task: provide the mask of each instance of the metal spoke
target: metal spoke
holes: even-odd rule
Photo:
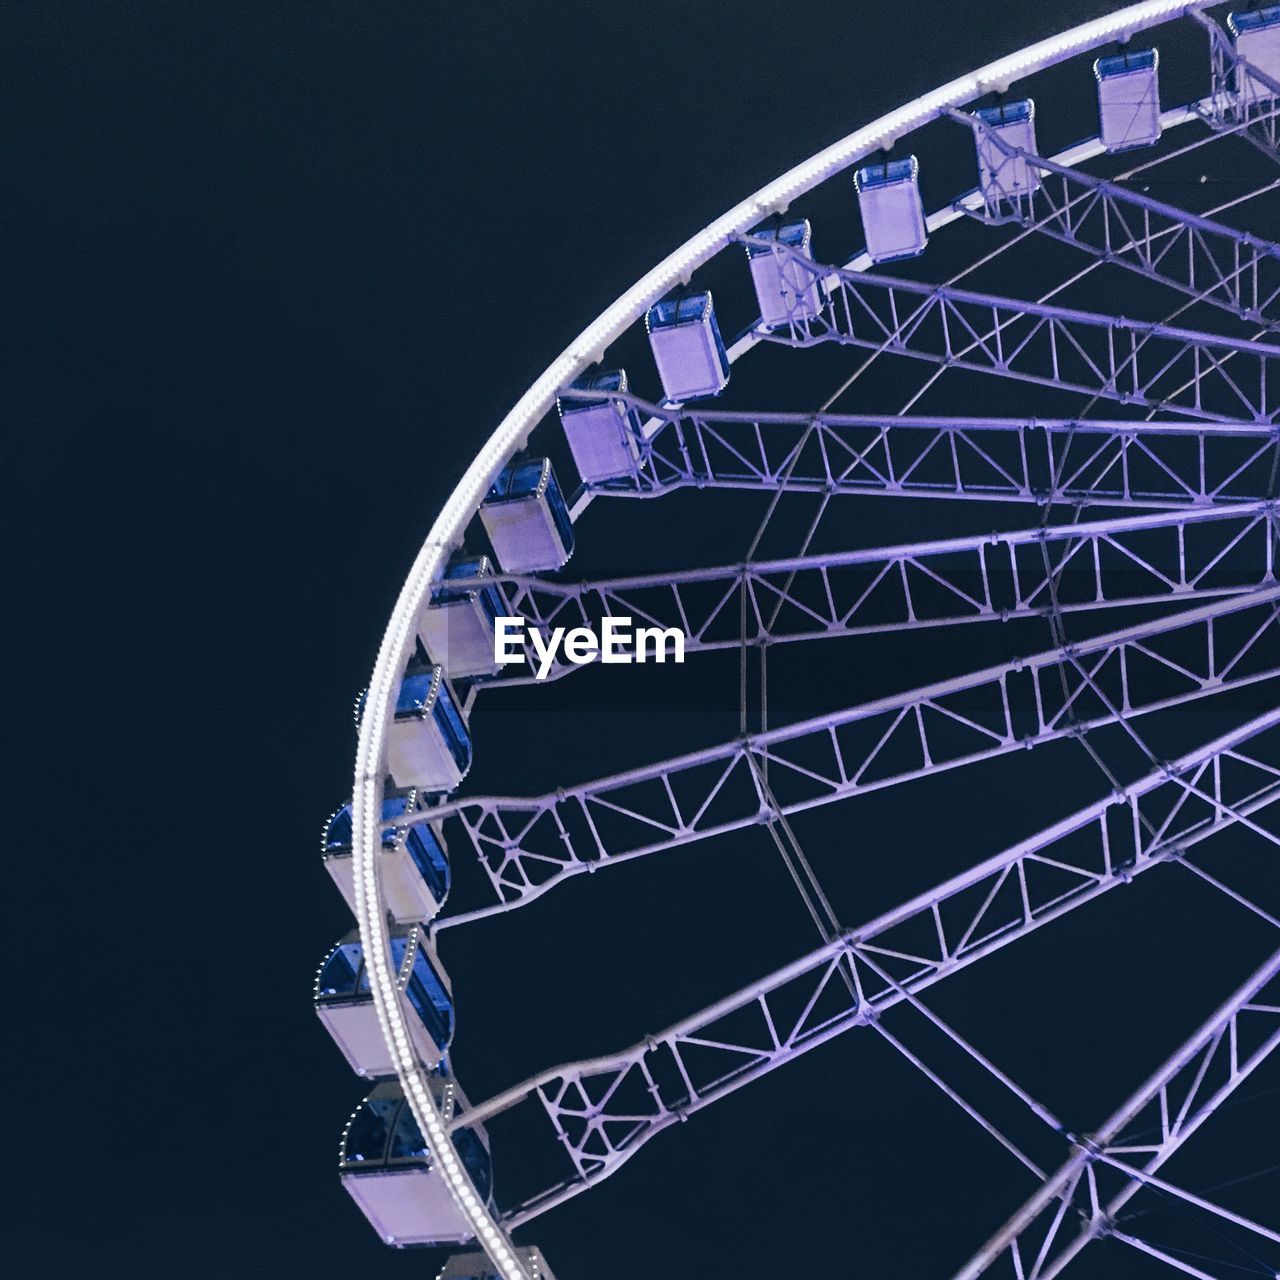
[[[1241,421],[1214,423],[1182,421],[1141,422],[1051,418],[1017,419],[832,414],[748,413],[695,408],[661,409],[631,398],[632,405],[652,412],[659,425],[644,445],[641,459],[631,483],[587,488],[595,496],[647,498],[684,487],[915,497],[1150,508],[1222,505],[1266,499],[1272,464],[1280,454],[1280,432],[1272,425]]]
[[[1116,402],[1185,413],[1208,421],[1274,423],[1280,408],[1276,362],[1280,361],[1280,347],[1261,342],[1221,337],[1190,329],[996,296],[980,292],[822,266],[791,250],[785,251],[807,271],[823,278],[831,298],[817,317],[797,312],[786,327],[762,335],[766,341],[799,348],[829,343],[889,352],[949,368],[955,367],[1102,397]]]
[[[1280,517],[1272,504],[1260,503],[1202,509],[1183,509],[1089,524],[1050,526],[1010,533],[568,584],[525,576],[487,579],[505,588],[508,607],[547,637],[555,627],[599,627],[605,617],[630,617],[636,625],[679,628],[685,636],[685,653],[965,623],[1047,615],[1054,607],[1065,613],[1138,604],[1196,600],[1257,589],[1273,581],[1280,538]],[[581,668],[558,654],[544,678],[556,680]],[[504,668],[503,683],[524,683],[536,678],[528,665]],[[1075,583],[1075,598],[1051,600],[1050,585],[1066,576]],[[453,580],[454,589],[466,590],[466,580]]]
[[[1224,758],[1247,762],[1258,746],[1273,751],[1280,729],[1279,708],[1185,756],[1166,768],[958,875],[623,1053],[570,1064],[543,1073],[466,1112],[471,1122],[483,1122],[524,1102],[536,1103],[550,1120],[550,1140],[572,1157],[574,1175],[508,1211],[507,1221],[517,1224],[578,1193],[612,1173],[654,1134],[823,1042],[920,993],[935,983],[1158,865],[1181,857],[1246,817],[1275,816],[1280,780],[1271,778],[1260,787],[1244,780],[1245,771],[1216,768]],[[1181,792],[1171,774],[1190,776],[1218,800],[1207,812],[1168,801]],[[920,922],[928,922],[935,943],[922,953]],[[859,956],[868,954],[893,980],[882,980]],[[1052,868],[1052,882],[1041,877],[1040,868]]]
[[[977,133],[1011,162],[1037,171],[1042,181],[1034,191],[1005,190],[998,168],[979,203],[960,200],[956,205],[968,212],[967,203],[977,204],[971,215],[993,224],[1012,222],[1055,239],[1227,311],[1242,319],[1267,322],[1270,329],[1280,323],[1280,249],[1273,243],[1104,180],[1010,145],[978,117],[952,110],[951,117]]]
[[[1001,1259],[1011,1258],[1015,1273],[1025,1280],[1053,1280],[1090,1241],[1111,1232],[1115,1216],[1143,1186],[1143,1179],[1155,1173],[1280,1044],[1280,1014],[1265,1003],[1265,994],[1280,972],[1280,954],[1278,950],[1085,1142],[1078,1144],[1072,1155],[956,1275],[954,1280],[975,1280]],[[1152,1111],[1161,1116],[1159,1141],[1140,1149],[1148,1156],[1137,1173],[1103,1204],[1099,1202],[1093,1166],[1109,1152],[1130,1150],[1123,1139],[1126,1129]],[[1238,1049],[1238,1022],[1245,1013],[1266,1021],[1271,1031],[1260,1047],[1245,1055]],[[1206,1082],[1218,1078],[1208,1071],[1213,1063],[1222,1063],[1227,1079],[1214,1089]],[[1189,1081],[1189,1092],[1173,1103],[1175,1086],[1181,1088]]]
[[[457,818],[473,843],[500,903],[452,920],[477,918],[530,901],[570,876],[750,826],[774,813],[793,813],[1055,740],[1077,737],[1091,728],[1182,705],[1280,675],[1280,587],[1272,587],[1024,658],[633,770],[537,797],[468,797],[411,815],[407,823]],[[1156,695],[1131,676],[1136,663],[1162,666],[1177,689]],[[767,761],[780,807],[774,807],[757,786],[755,771]],[[1098,682],[1107,690],[1108,701],[1097,698]]]

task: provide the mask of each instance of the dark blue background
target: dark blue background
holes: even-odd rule
[[[15,706],[35,712],[35,736],[14,735],[42,788],[14,792],[10,844],[15,980],[24,1027],[10,1043],[15,1274],[47,1277],[424,1275],[429,1259],[383,1250],[337,1185],[336,1136],[359,1091],[315,1021],[307,994],[314,961],[347,918],[315,855],[320,820],[350,789],[350,698],[365,681],[385,619],[422,536],[476,448],[531,380],[602,307],[698,227],[779,172],[873,117],[963,71],[1120,4],[985,0],[980,4],[795,3],[497,4],[13,0],[4,19],[9,395],[6,450],[15,582],[36,592],[9,624],[36,642],[15,664]],[[715,1189],[690,1165],[686,1214],[649,1217],[640,1177],[600,1204],[590,1257],[653,1257],[651,1275],[717,1275]],[[758,1225],[776,1255],[805,1257],[807,1181],[773,1188],[773,1218]],[[567,1240],[549,1252],[567,1280],[589,1275]],[[856,1241],[823,1274],[858,1275]],[[708,1119],[704,1143],[733,1144],[735,1127]],[[925,1232],[952,1230],[944,1197]],[[849,1160],[828,1150],[822,1159],[836,1177]],[[616,1048],[613,1027],[583,1041]]]

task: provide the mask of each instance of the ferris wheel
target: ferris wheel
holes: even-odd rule
[[[697,234],[609,307],[535,382],[481,448],[432,528],[401,592],[359,706],[354,794],[325,827],[324,859],[357,924],[325,957],[316,978],[316,1010],[371,1091],[342,1133],[342,1182],[388,1244],[458,1246],[441,1274],[449,1280],[540,1280],[557,1264],[525,1241],[527,1224],[611,1177],[653,1137],[848,1031],[883,1039],[1030,1175],[1028,1193],[949,1274],[1050,1280],[1098,1241],[1189,1276],[1280,1275],[1280,1222],[1180,1178],[1178,1161],[1280,1049],[1280,907],[1235,873],[1232,842],[1280,846],[1280,338],[1280,9],[1150,0],[1000,59],[867,125],[775,180]],[[452,1072],[455,1002],[436,944],[446,931],[538,905],[587,872],[602,886],[639,859],[690,859],[704,841],[767,839],[803,906],[813,949],[628,1048],[555,1065],[476,1103]],[[1137,1085],[1115,1095],[1110,1113],[1065,1115],[944,1018],[930,1002],[939,985],[1127,885],[1166,878],[1225,903],[1272,938]],[[476,715],[517,685],[548,698],[591,668],[623,687],[644,660],[737,670],[736,724],[707,746],[675,715],[632,757],[530,794],[478,793],[469,782]],[[1054,769],[1069,751],[1091,781],[1088,803],[1052,810],[1035,834],[989,848],[861,921],[836,906],[813,837],[835,841],[871,793],[915,796],[947,774],[999,791],[1015,758]],[[1047,1163],[888,1025],[894,1009],[922,1019],[1058,1153]],[[504,1172],[528,1153],[490,1144],[489,1130],[523,1108],[564,1172],[504,1200]],[[816,665],[840,652],[837,704],[794,709],[769,681],[789,653]],[[1129,1204],[1141,1195],[1187,1209],[1223,1252],[1152,1238]],[[857,655],[909,649],[915,679],[884,688]],[[549,737],[540,764],[553,771],[594,759]],[[669,1140],[697,1142],[696,1123]]]

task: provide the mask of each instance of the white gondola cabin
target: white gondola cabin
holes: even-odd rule
[[[646,329],[666,398],[673,403],[718,394],[728,383],[730,367],[715,315],[712,294],[706,292],[658,302],[646,314]]]
[[[1237,54],[1273,83],[1280,82],[1280,4],[1253,10],[1229,13],[1227,20]],[[1260,77],[1248,76],[1249,84],[1238,87],[1237,92],[1252,102],[1266,101],[1277,97],[1276,91]]]
[[[988,207],[997,207],[1000,203],[1031,195],[1040,188],[1039,171],[1021,155],[1011,155],[1005,149],[1037,155],[1034,102],[1029,98],[977,110],[973,114],[979,124],[974,130],[979,174],[979,186]]]
[[[928,238],[918,180],[918,163],[914,155],[901,159],[858,169],[854,179],[869,257],[877,264],[919,255],[925,248]]]
[[[1120,151],[1154,144],[1161,137],[1161,127],[1158,76],[1158,52],[1153,48],[1101,58],[1094,62],[1099,104],[1100,137],[1108,151]]]
[[[450,558],[440,584],[432,590],[427,603],[419,613],[417,632],[432,660],[441,664],[450,679],[491,675],[500,669],[494,658],[495,619],[510,613],[501,590],[495,583],[492,561],[484,555],[461,552]]]
[[[821,312],[825,299],[820,273],[794,254],[810,257],[811,226],[807,219],[779,226],[760,228],[751,233],[755,240],[769,240],[774,244],[747,243],[746,249],[763,328],[769,329],[814,318]]]
[[[385,906],[397,923],[427,922],[436,915],[447,897],[451,878],[446,843],[438,825],[424,822],[407,828],[396,822],[417,811],[418,792],[411,788],[405,791],[393,791],[383,796],[382,821],[387,824],[381,833],[379,868]],[[351,805],[347,804],[335,812],[327,823],[323,838],[323,855],[326,868],[354,915],[356,909],[352,854],[353,833]]]
[[[500,474],[480,508],[480,517],[502,570],[512,573],[534,572],[558,569],[570,559],[574,544],[572,521],[549,459],[533,458],[512,463]]]
[[[449,1186],[440,1175],[411,1110],[397,1084],[388,1082],[377,1085],[350,1119],[343,1134],[340,1155],[340,1175],[342,1183],[384,1242],[397,1247],[467,1243],[474,1239],[468,1220],[454,1201]],[[488,1204],[492,1194],[492,1167],[486,1132],[480,1125],[455,1129],[451,1135],[458,1155],[480,1197]],[[432,1092],[454,1091],[453,1116],[466,1109],[454,1083],[448,1077],[432,1076]]]
[[[358,1075],[377,1079],[395,1074],[380,1027],[371,993],[358,931],[354,930],[327,952],[317,973],[313,995],[317,1014]],[[423,1065],[430,1068],[440,1063],[447,1053],[454,1032],[454,1010],[450,987],[437,958],[425,925],[415,925],[392,933],[390,944],[412,1045]]]
[[[483,1252],[476,1251],[453,1255],[437,1275],[435,1280],[502,1280],[501,1275]],[[514,1250],[532,1280],[555,1280],[554,1275],[537,1247],[525,1246]]]
[[[601,393],[628,391],[626,371],[619,369],[588,375],[575,382],[557,398],[557,406],[564,432],[581,479],[588,484],[635,475],[640,453],[641,426],[636,412],[624,398],[608,398]]]
[[[471,737],[463,713],[439,664],[429,667],[410,667],[400,685],[393,719],[388,732],[387,767],[398,789],[418,788],[427,793],[447,793],[456,788],[465,776],[470,766],[472,755]]]

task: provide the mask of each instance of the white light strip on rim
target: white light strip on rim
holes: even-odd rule
[[[763,218],[786,209],[793,199],[934,118],[940,111],[1005,88],[1015,80],[1100,45],[1199,9],[1206,0],[1148,0],[1041,42],[940,87],[849,135],[786,173],[703,229],[619,297],[533,383],[482,447],[439,514],[404,583],[379,648],[359,732],[353,791],[353,866],[357,919],[377,1017],[400,1083],[440,1173],[502,1280],[535,1280],[516,1254],[512,1241],[482,1201],[455,1150],[410,1041],[390,959],[378,868],[386,731],[413,636],[415,620],[430,587],[501,468],[553,405],[558,391],[604,357],[605,350],[663,296]]]

